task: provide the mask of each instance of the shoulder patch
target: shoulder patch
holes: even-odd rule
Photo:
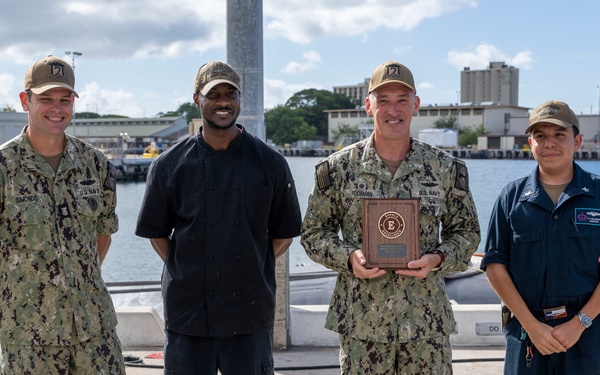
[[[456,174],[455,179],[455,188],[463,191],[468,192],[469,190],[469,185],[468,170],[465,164],[459,161],[455,161]]]
[[[104,187],[112,191],[116,191],[116,169],[113,164],[109,161],[107,161],[108,167],[108,173],[104,182]]]
[[[316,174],[315,172],[316,180],[316,184],[319,190],[322,191],[330,187],[333,183],[330,176],[330,171],[329,164],[328,160],[324,160],[316,165]]]

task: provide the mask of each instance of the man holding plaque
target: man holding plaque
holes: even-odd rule
[[[373,71],[364,110],[374,118],[374,131],[371,137],[344,148],[317,165],[315,186],[309,200],[301,237],[301,242],[310,258],[339,273],[326,322],[327,328],[340,334],[340,363],[343,374],[452,374],[450,335],[456,329],[450,302],[445,291],[444,274],[465,270],[480,241],[478,218],[468,184],[468,174],[465,164],[444,151],[423,143],[410,136],[411,119],[419,110],[420,100],[416,93],[412,72],[405,66],[395,61],[387,61]],[[375,253],[372,264],[368,264],[364,245],[372,242]],[[416,247],[416,259],[410,259],[410,251]]]

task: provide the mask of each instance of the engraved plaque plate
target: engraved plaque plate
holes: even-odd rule
[[[402,199],[398,198],[378,198],[374,199],[362,199],[363,251],[366,258],[366,268],[372,268],[376,267],[389,270],[406,269],[408,262],[418,259],[420,255],[419,230],[419,200],[415,198]]]

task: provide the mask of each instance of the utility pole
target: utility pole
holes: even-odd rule
[[[71,56],[72,60],[72,66],[74,73],[75,71],[75,61],[76,57],[80,57],[82,54],[81,52],[73,51],[65,51],[66,56]],[[75,102],[73,102],[73,115],[72,122],[73,132],[73,136],[76,136],[76,130],[75,109]]]
[[[596,147],[597,149],[600,148],[600,85],[597,86],[598,90],[598,97],[599,101],[598,102],[599,106],[598,111],[598,130],[596,136]]]

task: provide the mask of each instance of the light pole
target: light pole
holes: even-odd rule
[[[76,57],[80,57],[82,54],[81,52],[73,51],[65,51],[66,56],[71,56],[72,60],[72,66],[74,72],[75,70],[75,61]],[[76,131],[75,110],[75,102],[73,102],[73,116],[72,120],[73,130],[73,136],[76,136]]]
[[[119,146],[120,150],[118,150],[118,154],[122,159],[126,157],[125,156],[127,148],[127,140],[129,137],[128,133],[124,132],[120,132],[122,133],[119,133]]]
[[[66,51],[65,54],[72,57],[72,68],[75,69],[75,58],[81,56],[82,54],[81,52],[71,51]]]

